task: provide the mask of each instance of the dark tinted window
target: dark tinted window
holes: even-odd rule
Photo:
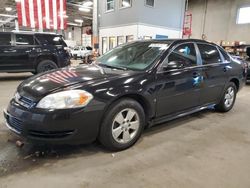
[[[11,45],[11,34],[4,33],[0,33],[0,45]]]
[[[202,60],[204,65],[216,63],[222,62],[221,59],[219,52],[215,46],[204,44],[198,44],[198,48],[199,48]]]
[[[173,62],[178,63],[185,66],[186,67],[196,66],[197,64],[196,57],[196,53],[194,45],[195,44],[189,43],[185,44],[183,44],[179,46],[169,55],[168,59],[168,63]]]
[[[146,0],[146,5],[149,6],[154,7],[154,0]]]
[[[37,34],[36,37],[39,41],[41,44],[46,45],[61,45],[66,46],[66,44],[63,39],[62,36],[56,35],[47,35]]]
[[[87,46],[86,49],[88,50],[92,50],[92,47]]]
[[[34,43],[33,35],[16,34],[16,45],[33,45]]]
[[[223,56],[225,60],[229,62],[230,60],[230,56],[226,53],[228,52],[226,52],[222,49],[220,49],[220,51]]]

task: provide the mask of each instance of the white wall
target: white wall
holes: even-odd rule
[[[109,37],[116,37],[116,44],[117,42],[117,37],[120,36],[124,36],[124,41],[126,38],[126,36],[132,35],[134,36],[134,40],[143,39],[143,37],[152,37],[152,39],[155,39],[156,35],[164,35],[169,37],[167,38],[181,38],[182,36],[182,31],[180,30],[158,26],[151,25],[147,24],[137,23],[138,24],[124,25],[119,26],[115,27],[112,27],[100,28],[99,34],[100,48],[100,53],[102,53],[102,39],[103,37],[107,37],[107,46],[109,46]]]

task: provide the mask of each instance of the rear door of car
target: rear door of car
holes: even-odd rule
[[[17,64],[13,61],[12,60],[13,55],[15,52],[15,50],[13,48],[13,42],[12,37],[13,39],[13,34],[11,33],[7,33],[7,32],[5,33],[0,33],[0,71],[5,71],[12,70],[17,68]]]
[[[205,104],[216,103],[220,98],[222,92],[226,83],[227,77],[227,72],[229,68],[229,64],[230,62],[224,59],[224,58],[218,49],[217,46],[211,44],[201,43],[197,43],[202,63],[202,68],[203,84],[201,92],[201,104]]]
[[[14,61],[18,67],[18,69],[29,70],[33,70],[34,68],[34,62],[36,55],[36,51],[34,38],[33,34],[29,34],[15,33],[14,36],[14,44],[13,49],[15,53],[13,53],[12,57],[12,61]]]
[[[158,117],[166,116],[167,115],[177,113],[199,106],[200,102],[201,75],[201,71],[198,65],[197,52],[197,48],[194,43],[189,42],[187,43],[183,43],[174,48],[175,49],[171,52],[169,54],[163,62],[160,69],[157,74],[156,83],[157,94],[156,115]],[[176,67],[169,68],[169,66],[172,62],[176,63]]]

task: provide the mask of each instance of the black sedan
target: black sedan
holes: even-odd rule
[[[85,65],[60,69],[37,75],[26,80],[20,84],[8,107],[4,112],[7,127],[17,134],[34,143],[53,144],[73,144],[88,143],[98,139],[103,145],[112,150],[123,150],[133,145],[139,138],[144,128],[148,127],[189,114],[202,110],[213,105],[217,111],[227,112],[233,107],[237,93],[243,85],[246,76],[243,65],[229,56],[223,49],[214,44],[199,40],[151,40],[147,41],[138,41],[117,47],[102,56],[91,65]]]

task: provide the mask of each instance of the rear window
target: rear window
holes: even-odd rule
[[[11,45],[11,34],[7,33],[0,33],[0,45]]]
[[[39,42],[44,45],[58,45],[67,46],[62,37],[63,36],[55,35],[42,35],[39,34],[35,35]]]

